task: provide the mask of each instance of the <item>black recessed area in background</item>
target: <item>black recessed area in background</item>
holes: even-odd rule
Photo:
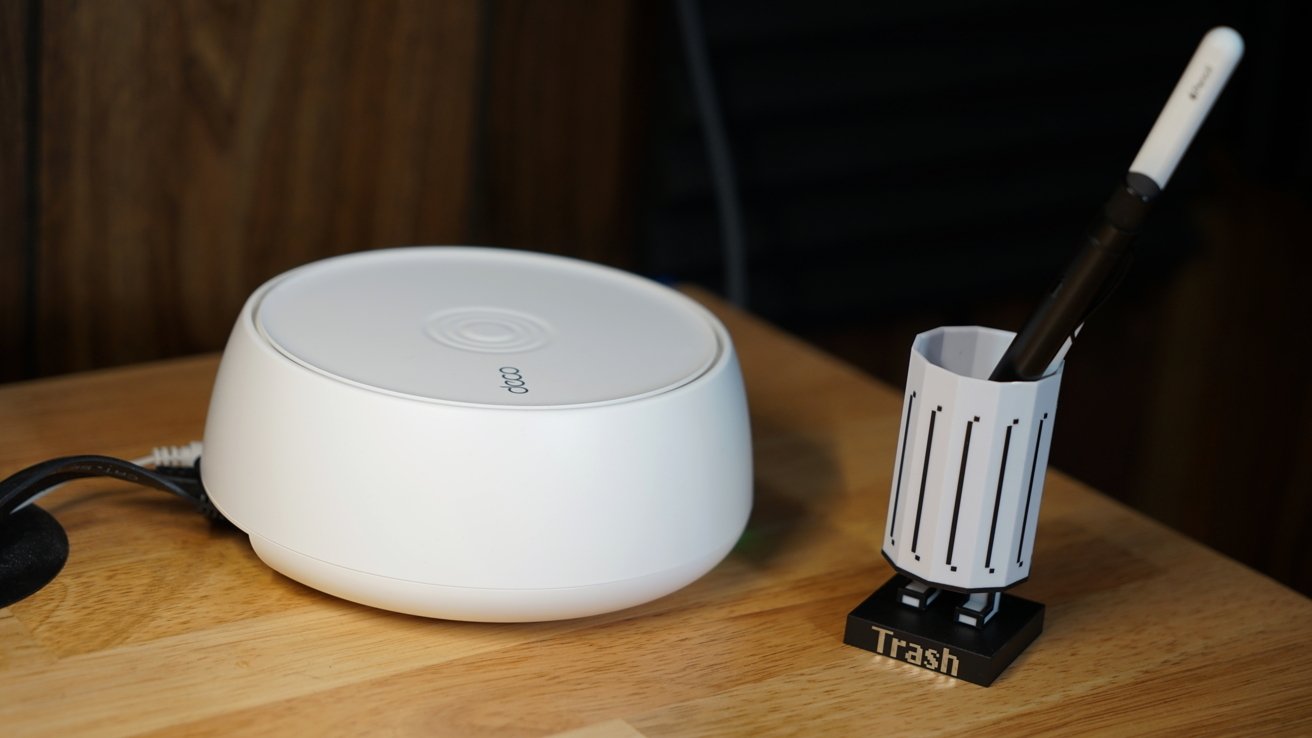
[[[1312,68],[1297,36],[1312,18],[1298,2],[943,3],[893,6],[857,1],[776,5],[737,0],[702,0],[706,38],[744,206],[750,310],[864,368],[890,384],[903,386],[911,338],[940,324],[982,324],[1015,330],[1073,253],[1080,233],[1123,175],[1201,37],[1214,25],[1232,25],[1247,39],[1246,57],[1136,243],[1136,263],[1119,290],[1091,321],[1067,364],[1052,449],[1052,465],[1307,593],[1312,593],[1312,554],[1298,543],[1312,521],[1312,370],[1297,359],[1311,319],[1297,275],[1308,273],[1306,214],[1312,210]],[[715,198],[676,23],[670,13],[653,70],[640,215],[639,265],[648,276],[721,288],[724,279]],[[1288,398],[1278,407],[1259,398],[1269,391]]]
[[[1107,7],[1073,25],[1069,13],[1038,4],[946,4],[894,10],[866,2],[764,7],[743,0],[703,1],[708,46],[744,203],[750,251],[751,310],[797,331],[1027,293],[1062,267],[1078,232],[1119,179],[1208,22],[1206,8],[1192,5],[1194,22],[1182,25],[1176,5]],[[717,284],[721,270],[715,207],[697,113],[687,92],[686,71],[677,48],[668,48],[664,89],[671,102],[654,128],[642,263],[650,274]],[[1168,239],[1152,252],[1158,260],[1177,263],[1190,246],[1189,239]],[[1179,188],[1191,187],[1197,177],[1181,176]]]

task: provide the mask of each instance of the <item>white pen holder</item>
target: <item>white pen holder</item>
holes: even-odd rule
[[[912,347],[902,419],[882,552],[899,572],[934,586],[965,592],[996,592],[1025,580],[1029,573],[1060,384],[1062,366],[1035,382],[993,382],[986,379],[1015,335],[1006,331],[977,327],[942,327],[917,335]]]

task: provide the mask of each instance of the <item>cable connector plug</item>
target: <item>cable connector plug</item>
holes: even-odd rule
[[[213,521],[223,523],[228,522],[209,497],[201,481],[200,474],[200,458],[198,454],[190,464],[182,465],[157,465],[153,471],[157,475],[171,481],[187,493],[183,496],[190,501],[201,514]]]
[[[196,466],[203,452],[203,447],[201,441],[194,441],[182,446],[163,446],[153,448],[150,456],[134,459],[133,463],[142,466],[161,468],[184,468]]]

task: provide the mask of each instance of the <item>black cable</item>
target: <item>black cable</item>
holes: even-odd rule
[[[101,455],[76,455],[52,459],[27,467],[0,482],[0,519],[8,516],[20,507],[56,485],[75,479],[94,477],[111,477],[171,493],[188,501],[203,515],[215,522],[227,521],[212,503],[201,482],[199,472],[199,460],[190,467],[162,467],[152,470],[124,460]]]

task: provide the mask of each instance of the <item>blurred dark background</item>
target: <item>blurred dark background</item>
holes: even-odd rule
[[[244,298],[268,277],[315,258],[361,249],[424,243],[479,243],[562,253],[620,266],[663,280],[724,286],[720,212],[708,162],[705,111],[696,104],[686,49],[703,48],[743,210],[746,308],[899,386],[913,335],[936,325],[977,323],[1016,329],[1071,255],[1077,235],[1124,172],[1200,37],[1213,25],[1233,25],[1249,42],[1246,57],[1138,242],[1138,261],[1120,291],[1090,322],[1067,367],[1053,465],[1305,593],[1312,593],[1312,554],[1302,542],[1312,520],[1312,372],[1300,349],[1311,336],[1306,222],[1312,211],[1312,65],[1301,47],[1312,17],[1299,2],[953,2],[898,4],[844,1],[777,4],[716,0],[688,3],[702,27],[690,34],[675,3],[628,0],[175,1],[101,2],[2,0],[0,21],[0,382],[220,349]]]

